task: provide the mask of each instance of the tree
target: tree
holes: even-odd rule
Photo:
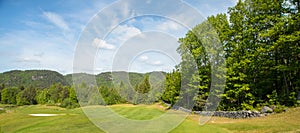
[[[137,92],[142,93],[140,94],[148,93],[150,91],[151,87],[149,81],[149,75],[146,75],[144,79],[140,84],[137,90]]]
[[[49,89],[45,89],[41,90],[37,90],[35,100],[36,98],[36,100],[38,104],[47,104],[50,100],[50,98]]]
[[[17,99],[17,105],[28,105],[37,104],[37,102],[35,98],[36,98],[36,89],[31,86],[27,88],[26,88],[18,94]]]
[[[229,9],[230,19],[230,27],[231,33],[228,40],[229,48],[225,49],[232,49],[231,53],[227,53],[227,78],[226,93],[224,94],[223,107],[227,106],[228,110],[237,109],[251,109],[257,105],[262,104],[274,99],[269,96],[275,94],[280,98],[276,98],[277,101],[272,103],[291,105],[295,103],[295,97],[294,95],[297,89],[296,79],[299,79],[296,73],[299,73],[299,67],[297,57],[297,53],[299,53],[299,35],[297,38],[297,32],[299,28],[293,24],[299,22],[295,16],[294,7],[298,7],[284,0],[272,0],[268,1],[260,0],[247,0],[243,1],[239,1],[235,7]]]
[[[181,76],[178,70],[173,70],[172,73],[170,73],[166,74],[166,83],[165,88],[166,86],[165,90],[162,95],[162,99],[163,101],[168,103],[172,105],[172,106],[178,101],[181,87],[181,79],[180,75]]]
[[[1,92],[2,96],[1,98],[1,102],[4,104],[16,104],[17,102],[16,103],[16,98],[18,94],[20,91],[17,87],[14,87],[10,88],[4,88]]]
[[[2,99],[1,96],[2,98],[1,93],[4,88],[5,90],[5,84],[3,82],[0,87],[0,104]]]
[[[48,93],[50,94],[50,102],[57,103],[63,102],[62,101],[62,100],[60,96],[63,89],[63,86],[59,83],[54,83],[56,84],[52,84],[49,89]]]

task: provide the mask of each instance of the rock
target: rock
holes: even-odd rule
[[[4,111],[4,108],[0,108],[0,111]]]
[[[259,118],[260,117],[263,117],[267,115],[263,114],[260,114]]]
[[[254,111],[252,113],[254,118],[255,117],[260,117],[261,115],[262,114],[258,111]]]
[[[265,106],[261,109],[262,114],[263,113],[272,113],[273,111],[274,110],[269,107]]]

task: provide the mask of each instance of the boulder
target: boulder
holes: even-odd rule
[[[267,106],[264,106],[261,110],[262,113],[272,113],[273,111],[273,109]]]

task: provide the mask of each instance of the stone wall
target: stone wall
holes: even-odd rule
[[[205,116],[211,116],[224,117],[236,119],[245,118],[249,118],[265,116],[266,114],[267,113],[262,113],[258,111],[192,111],[188,109],[181,107],[177,106],[173,106],[172,109],[177,110],[183,111],[184,112],[197,114]],[[165,103],[164,104],[170,107],[172,105]]]
[[[264,116],[264,114],[262,114],[258,111],[192,111],[188,109],[186,109],[182,107],[177,107],[179,108],[174,108],[172,109],[178,110],[189,113],[197,114],[205,116],[211,116],[224,117],[236,119],[244,118],[248,118],[259,117]]]
[[[256,111],[196,111],[193,113],[205,116],[209,116],[210,115],[220,117],[224,117],[236,119],[243,118],[248,118],[259,117],[263,115],[260,112]]]

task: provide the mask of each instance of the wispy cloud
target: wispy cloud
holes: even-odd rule
[[[116,48],[114,45],[110,44],[109,44],[104,40],[97,38],[96,37],[93,41],[92,45],[97,48],[103,49],[112,50]]]
[[[68,24],[64,21],[63,17],[57,14],[58,13],[50,12],[43,12],[44,17],[52,23],[58,27],[64,30],[69,30],[69,28]]]
[[[155,61],[153,62],[149,62],[147,63],[151,65],[158,66],[163,65],[161,61]]]

